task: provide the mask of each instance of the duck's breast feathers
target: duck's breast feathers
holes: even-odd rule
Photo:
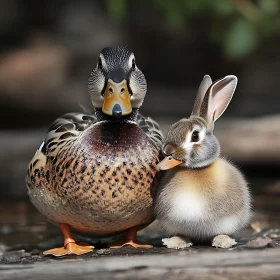
[[[157,122],[153,120],[153,119],[149,117],[145,117],[140,114],[138,114],[136,122],[137,122],[138,126],[142,129],[153,144],[157,147],[161,148],[163,141],[164,136],[163,135]]]
[[[43,142],[40,146],[37,152],[39,152],[47,156],[51,156],[55,157],[60,150],[64,147],[67,142],[71,142],[76,140],[84,131],[94,124],[97,124],[97,120],[96,116],[92,114],[78,113],[67,113],[54,121],[50,127],[47,133]],[[151,143],[158,149],[160,149],[163,141],[163,135],[160,129],[158,124],[154,120],[149,117],[145,117],[139,114],[138,114],[137,118],[136,123],[140,128],[144,132]]]

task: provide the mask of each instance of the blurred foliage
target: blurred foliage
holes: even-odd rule
[[[111,17],[118,20],[123,18],[128,11],[128,6],[132,3],[135,5],[145,4],[149,8],[157,8],[161,10],[169,27],[174,29],[183,28],[190,28],[191,24],[194,20],[204,20],[209,27],[209,33],[205,34],[213,44],[220,44],[227,59],[242,59],[253,52],[267,39],[280,33],[280,0],[173,0],[139,0],[135,1],[121,0],[107,0],[107,7]]]

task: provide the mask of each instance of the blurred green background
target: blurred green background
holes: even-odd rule
[[[87,80],[92,69],[97,63],[100,50],[106,46],[127,45],[135,52],[137,66],[145,73],[148,84],[148,93],[140,111],[145,115],[149,115],[159,122],[165,133],[171,123],[190,114],[199,83],[204,74],[210,74],[213,80],[229,74],[235,74],[240,80],[233,100],[222,118],[217,122],[216,131],[221,142],[224,154],[244,170],[254,192],[268,192],[278,195],[277,201],[279,205],[280,187],[279,175],[280,159],[280,96],[279,92],[280,82],[279,76],[280,62],[280,0],[179,0],[175,1],[161,0],[54,1],[10,0],[0,0],[0,7],[0,191],[0,199],[26,199],[25,174],[28,164],[43,138],[47,128],[54,119],[69,111],[82,111],[81,105],[86,108],[92,108],[87,93]]]
[[[280,29],[279,4],[279,0],[259,0],[255,1],[245,0],[216,0],[212,1],[206,0],[179,0],[175,1],[163,0],[139,0],[134,3],[134,7],[144,5],[148,8],[157,8],[162,15],[168,29],[171,31],[181,30],[183,32],[196,33],[195,23],[200,25],[198,21],[205,20],[204,25],[208,26],[207,34],[204,35],[212,46],[220,45],[223,55],[226,60],[239,60],[255,52],[265,41],[279,33]],[[108,10],[110,17],[120,21],[125,18],[130,11],[129,1],[125,0],[116,1],[112,0],[107,0]]]

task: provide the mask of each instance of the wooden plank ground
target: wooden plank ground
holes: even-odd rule
[[[167,249],[161,245],[161,239],[164,235],[156,222],[139,233],[139,240],[155,245],[152,249],[137,249],[128,247],[119,249],[105,249],[108,241],[85,237],[84,240],[95,245],[96,249],[91,253],[81,256],[69,256],[57,258],[43,256],[42,252],[47,249],[63,245],[63,240],[59,229],[47,222],[45,218],[37,212],[29,202],[22,202],[14,204],[1,202],[0,207],[0,279],[56,279],[60,280],[85,279],[167,279],[211,279],[215,280],[234,279],[240,280],[245,279],[280,279],[280,221],[278,212],[265,212],[259,207],[252,220],[251,226],[244,229],[235,237],[238,242],[236,247],[229,249],[217,249],[208,244],[197,244],[193,247],[182,250]],[[271,237],[274,241],[267,247],[256,249],[249,249],[246,245],[249,240],[253,240],[259,237]]]
[[[10,265],[0,265],[0,279],[57,279],[114,279],[216,279],[275,279],[280,280],[280,248],[276,249],[270,249],[233,252],[235,251],[194,253],[190,250],[182,251],[167,255],[163,254],[155,255],[120,257],[82,259],[62,261],[52,259],[42,263]]]

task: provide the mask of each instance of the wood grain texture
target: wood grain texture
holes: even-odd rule
[[[49,260],[46,262],[29,265],[0,265],[1,272],[0,277],[1,280],[12,279],[62,279],[97,279],[101,280],[110,279],[180,279],[236,279],[240,280],[245,279],[279,279],[280,271],[280,248],[276,249],[271,249],[231,252],[229,251],[212,253],[192,253],[192,250],[181,251],[175,255],[168,255],[125,257],[100,258],[63,262],[56,260]]]

